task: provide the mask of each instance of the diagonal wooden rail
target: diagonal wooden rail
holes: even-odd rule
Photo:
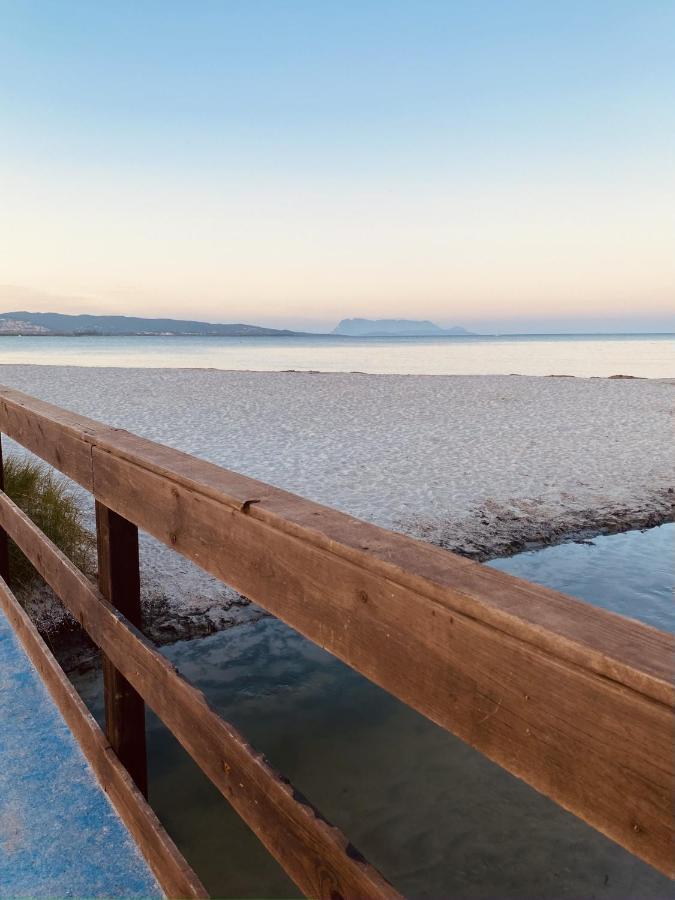
[[[0,524],[65,604],[116,669],[143,698],[302,889],[311,897],[394,897],[398,895],[333,826],[326,822],[289,782],[275,773],[262,755],[256,753],[232,726],[211,709],[202,693],[185,681],[143,635],[97,591],[87,579],[6,495],[0,494]]]
[[[26,653],[41,676],[55,703],[80,745],[95,775],[141,850],[147,862],[167,896],[185,898],[206,898],[209,894],[166,832],[117,756],[96,721],[90,713],[22,607],[13,595],[4,579],[0,576],[0,606],[24,647]]]
[[[342,660],[655,867],[672,873],[673,683],[673,643],[668,634],[479,565],[423,543],[384,530],[174,450],[55,407],[11,389],[0,387],[0,430],[90,490],[99,504],[160,540],[255,601]],[[118,647],[143,639],[97,594],[80,611],[113,664],[151,706],[162,698],[148,696],[159,674],[142,662],[153,649],[146,643],[133,673]],[[288,819],[274,840],[261,832],[266,815],[247,820],[308,894],[324,891],[317,847],[305,836],[286,832]],[[50,576],[67,604],[82,603],[84,584],[63,559]],[[28,546],[41,540],[5,499],[0,505],[0,523],[14,539]],[[171,691],[183,698],[184,713],[203,704],[171,680]],[[392,890],[369,868],[369,896]],[[225,733],[205,745],[205,757],[224,753]],[[240,811],[251,806],[242,794],[224,792]],[[47,557],[44,546],[30,557],[40,571]],[[365,896],[349,885],[330,889],[345,896]],[[340,837],[341,858],[354,861]],[[302,873],[308,858],[314,861],[311,877]],[[223,778],[212,759],[207,774]],[[270,803],[250,786],[260,805]],[[287,868],[294,858],[300,874]],[[318,818],[309,831],[322,830]]]

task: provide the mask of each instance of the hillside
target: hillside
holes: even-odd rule
[[[271,336],[292,335],[296,332],[266,328],[245,324],[216,324],[197,321],[119,316],[71,315],[56,313],[34,313],[26,311],[0,313],[0,334],[45,335],[197,335],[220,336]]]

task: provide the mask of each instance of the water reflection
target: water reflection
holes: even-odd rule
[[[589,542],[563,544],[525,553],[510,558],[491,561],[488,565],[506,572],[581,598],[589,602],[629,617],[641,620],[661,630],[675,631],[675,607],[672,601],[675,566],[675,524],[670,523],[657,528],[598,537]]]
[[[178,643],[164,650],[173,663],[208,695],[210,702],[307,795],[405,895],[416,897],[508,898],[539,897],[666,898],[671,884],[662,876],[361,677],[276,620],[268,619],[202,639]],[[161,725],[150,717],[151,802],[214,897],[297,897],[297,890]],[[606,596],[624,612],[651,616],[666,605],[673,571],[661,562],[666,542],[672,541],[672,525],[646,532],[597,539],[593,546],[567,545],[498,562],[498,566],[591,600]],[[651,578],[631,581],[637,556]],[[84,685],[88,699],[96,705],[96,685]]]

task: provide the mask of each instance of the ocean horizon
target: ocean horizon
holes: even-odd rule
[[[356,372],[368,374],[453,375],[502,374],[604,377],[619,375],[648,378],[675,378],[671,347],[675,333],[589,334],[537,334],[356,337],[331,334],[311,334],[233,337],[202,335],[64,336],[1,336],[0,341],[0,364],[74,365],[99,367],[160,368],[212,368],[226,370]]]

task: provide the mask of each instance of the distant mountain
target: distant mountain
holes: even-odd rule
[[[455,335],[471,335],[469,331],[459,326],[448,329],[443,329],[429,321],[425,321],[401,319],[385,319],[373,320],[358,318],[342,319],[333,331],[334,334],[350,336],[432,336]]]
[[[73,315],[54,313],[33,313],[25,311],[0,313],[0,334],[43,335],[164,335],[253,336],[293,335],[297,332],[266,328],[245,324],[215,324],[196,321],[165,319],[156,319],[121,316]]]

